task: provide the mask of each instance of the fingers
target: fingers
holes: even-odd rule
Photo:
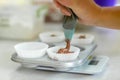
[[[63,14],[67,16],[71,16],[71,13],[65,9],[60,9]]]
[[[60,8],[61,11],[64,15],[71,16],[71,14],[67,9],[66,7],[61,4],[56,0],[54,0],[55,5],[59,8]]]

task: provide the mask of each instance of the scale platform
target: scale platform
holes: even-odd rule
[[[12,55],[11,60],[15,62],[19,63],[24,67],[30,68],[43,70],[50,71],[66,72],[71,73],[77,73],[90,74],[94,74],[102,72],[107,64],[107,63],[109,59],[108,57],[102,56],[97,56],[99,57],[93,56],[93,53],[97,46],[96,44],[91,44],[93,45],[86,46],[82,46],[79,48],[83,51],[80,52],[80,54],[76,60],[72,61],[59,61],[53,60],[48,57],[48,55],[45,55],[44,57],[37,59],[33,59],[21,58],[15,53]]]

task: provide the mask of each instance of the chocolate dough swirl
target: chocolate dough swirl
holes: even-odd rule
[[[66,42],[66,47],[64,48],[59,49],[57,53],[61,54],[62,53],[66,54],[69,53],[73,53],[69,51],[70,49],[70,40],[67,39]]]
[[[85,35],[81,35],[80,34],[79,39],[85,39],[87,37]]]

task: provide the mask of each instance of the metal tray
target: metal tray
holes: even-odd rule
[[[37,67],[34,69],[40,70],[49,71],[60,72],[69,73],[82,74],[97,74],[102,72],[106,69],[109,59],[109,57],[105,56],[90,56],[90,58],[82,65],[74,68],[70,70],[64,71],[58,71],[54,69],[50,68],[41,67]]]
[[[58,61],[50,59],[46,54],[44,57],[37,59],[31,59],[21,58],[15,53],[12,55],[11,60],[15,61],[16,62],[21,63],[23,67],[31,68],[35,68],[35,69],[39,67],[44,68],[52,69],[53,71],[53,69],[57,71],[64,71],[69,70],[75,67],[79,66],[83,64],[88,60],[89,56],[91,56],[93,52],[97,46],[94,42],[94,44],[92,44],[88,46],[82,46],[79,48],[83,50],[80,52],[80,54],[76,60],[72,61]]]

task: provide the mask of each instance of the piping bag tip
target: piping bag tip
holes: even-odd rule
[[[64,33],[66,40],[70,40],[71,41],[74,33],[75,31],[75,29],[64,29]]]

